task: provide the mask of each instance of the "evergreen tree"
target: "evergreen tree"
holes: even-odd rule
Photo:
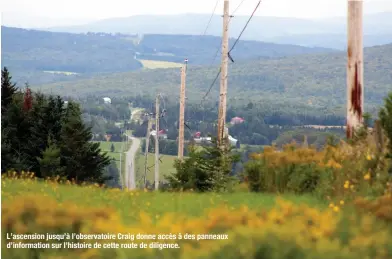
[[[29,140],[31,136],[30,131],[31,121],[29,116],[29,112],[25,112],[23,109],[23,94],[20,92],[15,92],[9,100],[12,101],[6,105],[6,111],[2,116],[2,167],[1,171],[4,172],[7,170],[31,170],[31,161],[35,159],[29,154]],[[9,82],[9,80],[3,80],[3,82]]]
[[[40,173],[42,177],[63,176],[64,176],[64,172],[65,168],[61,166],[61,151],[59,147],[54,143],[51,137],[49,137],[47,143],[48,141],[48,145],[47,147],[42,153],[42,158],[38,156],[38,161],[40,168]]]
[[[182,161],[180,160],[176,160],[174,166],[176,169],[176,173],[167,177],[166,177],[172,189],[193,189],[201,192],[210,191],[220,191],[229,189],[231,181],[233,180],[232,173],[233,164],[239,161],[239,156],[230,152],[232,151],[231,147],[227,150],[223,150],[217,146],[216,140],[212,140],[212,145],[203,147],[203,149],[198,149],[194,146],[189,146],[189,156]]]
[[[66,110],[61,133],[61,142],[60,144],[62,157],[61,161],[61,165],[66,167],[66,174],[69,179],[74,179],[77,181],[92,181],[101,183],[111,178],[103,176],[103,171],[110,163],[110,158],[105,154],[101,154],[100,145],[99,143],[94,143],[90,142],[92,136],[90,128],[87,128],[82,121],[80,107],[75,103],[69,102]]]
[[[3,68],[1,72],[1,114],[3,115],[8,106],[12,103],[12,101],[13,95],[18,91],[15,85],[16,84],[11,82],[12,77],[10,75],[7,68],[5,67]]]

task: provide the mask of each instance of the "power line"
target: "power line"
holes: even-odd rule
[[[241,37],[243,33],[247,27],[261,3],[261,0],[259,0],[259,1],[251,15],[248,20],[238,37],[229,51],[229,57],[231,60],[230,53],[234,48],[238,42]],[[221,72],[221,68],[220,68],[217,74],[204,97],[201,99],[203,100],[207,97],[215,83],[219,76]],[[233,11],[232,15],[237,11],[244,2],[246,0],[242,0],[235,10]],[[214,62],[216,58],[219,51],[219,47],[218,50],[215,55],[214,60]],[[229,23],[231,20],[230,18]]]
[[[211,15],[208,22],[203,34],[203,36],[205,36],[211,22],[214,15],[219,2],[219,0],[217,0]]]
[[[233,15],[234,15],[245,1],[246,0],[242,0],[240,3],[235,9],[232,14]]]
[[[249,24],[255,13],[259,7],[261,3],[261,0],[259,0],[254,10],[236,40],[231,48],[228,53],[230,59],[231,59],[232,62],[233,60],[230,55],[230,53],[234,48],[237,44],[241,37],[244,32]],[[217,80],[221,72],[221,68],[220,68],[215,77],[213,81],[209,87],[206,93],[202,98],[201,102],[200,102],[199,106],[200,108],[202,104],[211,91]],[[240,7],[244,2],[246,0],[242,0],[238,6],[236,8],[232,14],[233,15]],[[212,63],[212,65],[215,60],[219,51],[219,48],[218,48]],[[189,130],[190,128],[186,123],[185,125]],[[230,18],[229,23],[231,20]]]
[[[238,42],[241,37],[243,33],[247,27],[249,23],[253,17],[254,15],[261,3],[261,0],[259,0],[259,1],[251,15],[245,25],[238,37],[229,51],[229,55],[230,53],[234,48]]]

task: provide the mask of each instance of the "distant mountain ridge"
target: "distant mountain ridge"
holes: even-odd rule
[[[346,30],[346,19],[341,17],[326,19],[314,20],[294,18],[268,17],[264,16],[255,16],[241,38],[245,40],[252,40],[291,44],[299,44],[296,40],[290,41],[290,37],[302,37],[301,42],[308,40],[319,47],[334,48],[344,49],[343,43],[335,44],[329,41],[326,42],[314,40],[321,37],[328,39],[332,35],[340,35],[342,41],[345,41]],[[179,15],[140,15],[128,17],[107,19],[89,23],[85,25],[42,28],[41,29],[50,31],[82,33],[87,32],[125,33],[130,34],[176,34],[199,35],[203,32],[207,23],[210,18],[210,14],[181,14]],[[381,45],[392,42],[392,12],[386,12],[382,13],[364,15],[364,24],[365,46]],[[235,16],[230,23],[230,33],[231,37],[235,37],[239,34],[249,17],[247,16]],[[216,36],[221,36],[222,18],[218,15],[212,16],[212,21],[206,34]],[[380,41],[377,41],[378,37],[382,37]],[[281,42],[282,37],[284,42]]]

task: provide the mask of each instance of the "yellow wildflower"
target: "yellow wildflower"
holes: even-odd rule
[[[340,203],[342,205],[344,205],[344,200],[341,200]]]
[[[336,212],[340,211],[339,210],[339,208],[340,207],[336,206],[332,209]]]
[[[369,180],[370,178],[370,173],[367,173],[364,177],[365,180]]]

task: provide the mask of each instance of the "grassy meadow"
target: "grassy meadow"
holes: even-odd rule
[[[78,75],[79,73],[64,71],[42,71],[45,73],[55,74],[59,74],[68,75],[66,76],[71,75]]]
[[[160,180],[165,180],[164,176],[167,175],[171,174],[176,171],[175,170],[173,166],[174,162],[174,161],[177,157],[178,156],[162,155],[161,156],[161,161],[159,165],[160,171]],[[154,174],[155,154],[151,153],[148,154],[147,162],[147,166],[150,170],[151,171],[147,171],[147,180],[151,182],[153,182],[155,178]],[[144,177],[144,166],[145,160],[144,153],[139,153],[136,158],[136,167],[137,175],[139,178]]]
[[[107,155],[112,158],[115,159],[116,164],[118,169],[120,169],[120,157],[121,151],[123,152],[122,161],[122,169],[124,172],[125,168],[125,161],[126,157],[125,153],[129,148],[131,144],[131,141],[127,142],[129,143],[123,142],[114,142],[108,141],[110,142],[104,141],[97,141],[101,144],[100,145],[102,152],[107,152]],[[113,144],[115,148],[113,153],[112,151],[111,153],[111,145]],[[122,146],[123,144],[123,151],[121,150]]]
[[[171,68],[178,68],[182,66],[182,64],[181,63],[169,62],[165,61],[149,60],[138,60],[142,63],[143,67],[143,68],[150,69],[154,69]]]
[[[36,180],[32,175],[26,174],[20,177],[11,174],[2,178],[2,254],[4,258],[171,258],[228,258],[232,259],[245,258],[291,259],[316,258],[320,259],[341,258],[372,258],[389,259],[392,254],[391,244],[392,229],[383,222],[368,216],[356,216],[354,207],[343,202],[333,206],[310,195],[280,195],[243,192],[227,193],[209,193],[203,194],[190,192],[170,193],[139,191],[122,191],[118,189],[105,189],[95,185],[77,186],[69,182],[60,184],[55,180]],[[113,243],[117,243],[121,248],[91,249],[42,249],[37,251],[33,249],[4,249],[7,241],[5,235],[10,232],[15,233],[41,233],[59,234],[60,241],[52,240],[40,242],[60,245],[65,241],[70,242],[67,233],[100,234],[116,234],[115,240],[103,239],[83,239],[78,242],[85,244],[92,244],[96,242],[109,247]],[[131,243],[139,247],[141,242],[149,244],[172,245],[177,244],[177,248],[167,248],[129,249]],[[167,235],[154,240],[138,239],[137,234],[150,235]],[[227,239],[219,240],[211,240],[206,234],[223,234],[227,234]],[[133,235],[134,240],[120,239],[118,233]],[[390,203],[392,198],[386,196],[384,203]],[[371,257],[362,257],[365,255],[375,255]],[[166,239],[169,235],[175,239]]]
[[[253,154],[247,179],[230,191],[198,193],[191,189],[187,191],[150,191],[143,189],[132,191],[106,188],[97,184],[76,185],[69,181],[62,181],[58,178],[37,180],[32,173],[10,173],[2,175],[1,189],[2,205],[2,257],[23,259],[34,258],[42,259],[53,258],[120,259],[131,258],[144,259],[151,258],[174,259],[328,259],[392,259],[392,182],[387,170],[388,159],[378,153],[375,145],[359,143],[350,145],[327,146],[324,150],[288,145],[278,153],[273,147],[265,147],[263,152]],[[98,235],[103,234],[113,235],[113,239],[82,239],[78,241],[85,246],[99,244],[105,248],[59,249],[4,249],[11,241],[6,239],[8,233],[44,233],[57,234],[58,240],[34,240],[29,242],[41,242],[60,247],[66,242],[78,242],[67,234],[78,233]],[[171,172],[169,166],[175,157],[164,156],[160,172]],[[138,153],[137,168],[142,168],[143,155]],[[149,154],[149,165],[153,163],[153,154]],[[141,248],[142,242],[149,248]],[[147,177],[152,180],[153,172]],[[126,233],[130,238],[122,238]],[[213,240],[217,237],[226,238]]]

